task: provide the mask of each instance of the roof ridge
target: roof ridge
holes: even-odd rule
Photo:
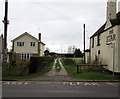
[[[95,36],[103,32],[105,28],[105,26],[107,22],[107,21],[96,31],[90,38]]]
[[[28,35],[39,41],[39,40],[27,32],[24,33],[20,35],[11,41],[14,41],[19,38],[25,35]]]
[[[115,25],[120,25],[120,10],[117,14],[116,12],[117,17],[115,19],[111,19],[109,20],[112,25],[112,27],[117,26]],[[90,38],[91,38],[99,34],[100,34],[105,31],[104,28],[105,30],[105,26],[108,20],[107,20],[104,25],[101,26]],[[107,29],[106,28],[106,30],[107,30]]]

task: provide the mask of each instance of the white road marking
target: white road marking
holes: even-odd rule
[[[109,82],[104,83],[90,82],[64,82],[61,84],[65,85],[78,86],[82,85],[85,86],[98,86],[106,84],[107,85],[118,87],[118,84],[117,83],[113,83]],[[23,85],[21,84],[27,85],[31,83],[26,81],[27,82],[13,82],[7,81],[9,82],[3,82],[4,85],[11,85],[9,84],[14,85]]]
[[[28,82],[5,82],[2,84],[6,85],[10,85],[8,84],[14,85],[18,85],[22,84],[26,85],[30,83]]]
[[[77,85],[82,85],[82,82],[76,82]]]
[[[92,85],[89,83],[85,83],[85,85]]]
[[[23,84],[22,82],[18,82],[18,85]]]
[[[3,85],[10,84],[10,82],[6,82],[2,84],[5,84]]]
[[[23,83],[26,85],[30,83],[28,82]]]
[[[74,83],[70,82],[70,85],[76,85],[76,83]]]
[[[117,83],[106,83],[106,84],[111,86],[118,87],[119,84]]]
[[[69,82],[63,82],[63,84],[69,84]]]
[[[109,85],[113,85],[113,83],[106,83]]]
[[[10,83],[13,84],[13,85],[18,83],[15,82]]]
[[[99,86],[101,84],[95,83],[89,83],[77,82],[63,82],[64,86],[66,84],[72,85],[70,86],[77,85],[83,85],[88,86],[86,85],[91,86]]]
[[[92,83],[92,85],[100,85],[97,83]]]

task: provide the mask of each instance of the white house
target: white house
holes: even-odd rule
[[[24,60],[30,59],[31,56],[43,56],[44,54],[44,48],[45,44],[42,42],[41,41],[41,33],[39,33],[39,39],[36,38],[26,32],[24,33],[18,37],[12,40],[13,45],[12,48],[13,53],[14,53],[18,54],[16,55],[20,57],[18,58]]]
[[[90,62],[90,49],[86,49],[84,53],[85,53],[85,63],[89,64]]]
[[[119,11],[116,15],[116,0],[108,0],[107,5],[107,12],[106,21],[104,25],[100,27],[100,29],[93,34],[90,38],[90,59],[91,63],[93,63],[97,61],[98,62],[103,64],[107,64],[109,66],[105,68],[108,69],[108,70],[113,72],[120,73],[120,13]]]

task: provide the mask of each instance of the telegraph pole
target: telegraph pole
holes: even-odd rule
[[[84,59],[84,65],[85,63],[85,24],[83,25],[84,31],[84,57],[83,55]]]
[[[4,51],[3,52],[5,57],[6,57],[7,51],[7,33],[9,21],[8,20],[8,0],[5,0],[5,13],[4,20],[2,21],[4,24]]]
[[[5,14],[3,22],[4,24],[4,49],[7,49],[7,30],[9,22],[8,21],[8,0],[5,0]]]

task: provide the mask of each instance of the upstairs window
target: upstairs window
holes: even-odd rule
[[[24,42],[17,42],[17,46],[21,46],[19,47],[24,46]]]
[[[100,33],[97,37],[97,46],[100,46]]]
[[[92,47],[94,47],[94,36],[92,39]]]
[[[30,42],[30,46],[34,46],[33,47],[35,46],[35,42]]]

